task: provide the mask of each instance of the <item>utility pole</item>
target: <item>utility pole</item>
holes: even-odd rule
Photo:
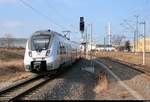
[[[92,23],[87,25],[91,26],[90,27],[90,32],[91,36],[90,41],[91,39],[90,43],[91,45],[90,58],[91,62],[91,66],[93,66],[92,59],[92,49],[93,37],[92,38],[93,34],[92,35],[93,31],[93,27]]]
[[[90,24],[91,26],[91,50],[92,52],[92,48],[93,38],[92,31],[93,33],[92,29],[93,30],[92,28],[92,24]]]
[[[86,42],[85,47],[85,51],[86,55],[85,53],[86,57],[87,59],[87,51],[88,53],[87,48],[87,43],[88,45],[87,36],[87,25],[85,28],[85,44]]]
[[[135,15],[136,19],[136,38],[135,36],[136,42],[136,53],[138,49],[138,42],[139,38],[138,40],[139,32],[139,25],[138,27],[139,23],[139,15]]]
[[[136,31],[134,31],[134,40],[133,45],[134,43],[133,48],[134,51],[133,51],[135,55],[135,51],[136,45],[135,47],[136,43],[136,37],[135,39],[136,35]]]
[[[125,24],[123,23],[119,24],[122,25],[128,24],[126,25],[128,25],[131,30],[132,28],[131,32],[132,31],[134,35],[133,40],[133,51],[135,54],[136,50],[136,44],[137,44],[136,40],[137,36],[136,37],[137,33],[137,27],[138,29],[137,25],[138,23],[136,21],[136,27],[132,27],[134,26],[129,23],[130,22],[132,21],[124,20]],[[137,21],[138,21],[138,20],[137,19]]]
[[[143,48],[144,46],[143,51],[143,65],[146,65],[146,52],[145,54],[146,50],[146,40],[145,42],[146,34],[146,22],[144,21],[143,31],[144,35],[144,44]]]
[[[92,52],[92,45],[93,39],[92,36],[93,36],[92,33],[93,33],[92,29],[93,31],[92,24],[88,24],[90,27],[90,42],[91,48],[90,49]]]
[[[104,36],[104,51],[106,51],[106,38]]]
[[[146,65],[146,39],[145,41],[146,37],[146,22],[145,21],[140,23],[141,24],[143,24],[143,65]]]
[[[108,34],[108,45],[111,45],[111,23],[108,23],[108,32],[107,30]]]

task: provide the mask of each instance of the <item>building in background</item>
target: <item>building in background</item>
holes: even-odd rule
[[[141,39],[137,42],[134,43],[138,43],[138,46],[135,46],[135,51],[138,52],[143,52],[144,42],[144,41],[145,40]],[[145,39],[146,43],[146,48],[145,46],[146,50],[145,48],[146,52],[150,52],[150,38],[147,38]]]
[[[89,43],[87,45],[87,51],[96,50],[96,43],[91,43],[93,44]]]
[[[99,51],[116,51],[116,48],[114,46],[110,45],[96,45],[96,50]]]

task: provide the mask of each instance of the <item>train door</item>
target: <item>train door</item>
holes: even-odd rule
[[[60,41],[60,56],[61,64],[64,64],[65,63],[65,59],[66,49],[64,43],[61,43]]]
[[[63,47],[64,52],[63,59],[64,59],[64,63],[67,63],[67,59],[68,61],[67,56],[67,44],[64,44],[64,49]]]
[[[70,43],[68,47],[70,48],[68,48],[69,54],[69,60],[71,65],[72,61],[72,49]]]
[[[67,52],[66,56],[68,64],[72,63],[71,62],[71,45],[69,44],[67,44],[66,51]]]
[[[61,49],[61,43],[59,41],[57,48],[57,60],[60,66],[62,64],[62,60]]]
[[[61,42],[59,42],[59,54],[60,64],[63,64],[63,49],[62,48],[63,46]]]

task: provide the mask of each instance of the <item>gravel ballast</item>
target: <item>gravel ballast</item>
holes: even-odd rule
[[[93,73],[92,73],[82,69],[85,69],[87,66],[89,69],[90,61],[85,60],[81,60],[70,68],[65,72],[45,85],[41,88],[37,90],[33,93],[29,93],[31,94],[23,98],[23,100],[136,100],[136,98],[129,93],[126,89],[116,82],[114,78],[110,75],[108,75],[108,88],[99,93],[97,93],[95,92],[95,88],[100,85],[103,81],[98,82],[98,81],[95,76],[97,76],[94,74],[99,70],[96,70],[98,68],[102,68],[100,67],[95,67],[95,72],[95,73]]]

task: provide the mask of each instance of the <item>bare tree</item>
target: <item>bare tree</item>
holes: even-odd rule
[[[5,41],[5,47],[9,48],[12,47],[13,42],[12,35],[7,33],[8,34],[3,35],[6,37],[4,37]]]
[[[114,35],[112,38],[112,44],[118,46],[120,46],[123,41],[126,37],[123,35]]]

